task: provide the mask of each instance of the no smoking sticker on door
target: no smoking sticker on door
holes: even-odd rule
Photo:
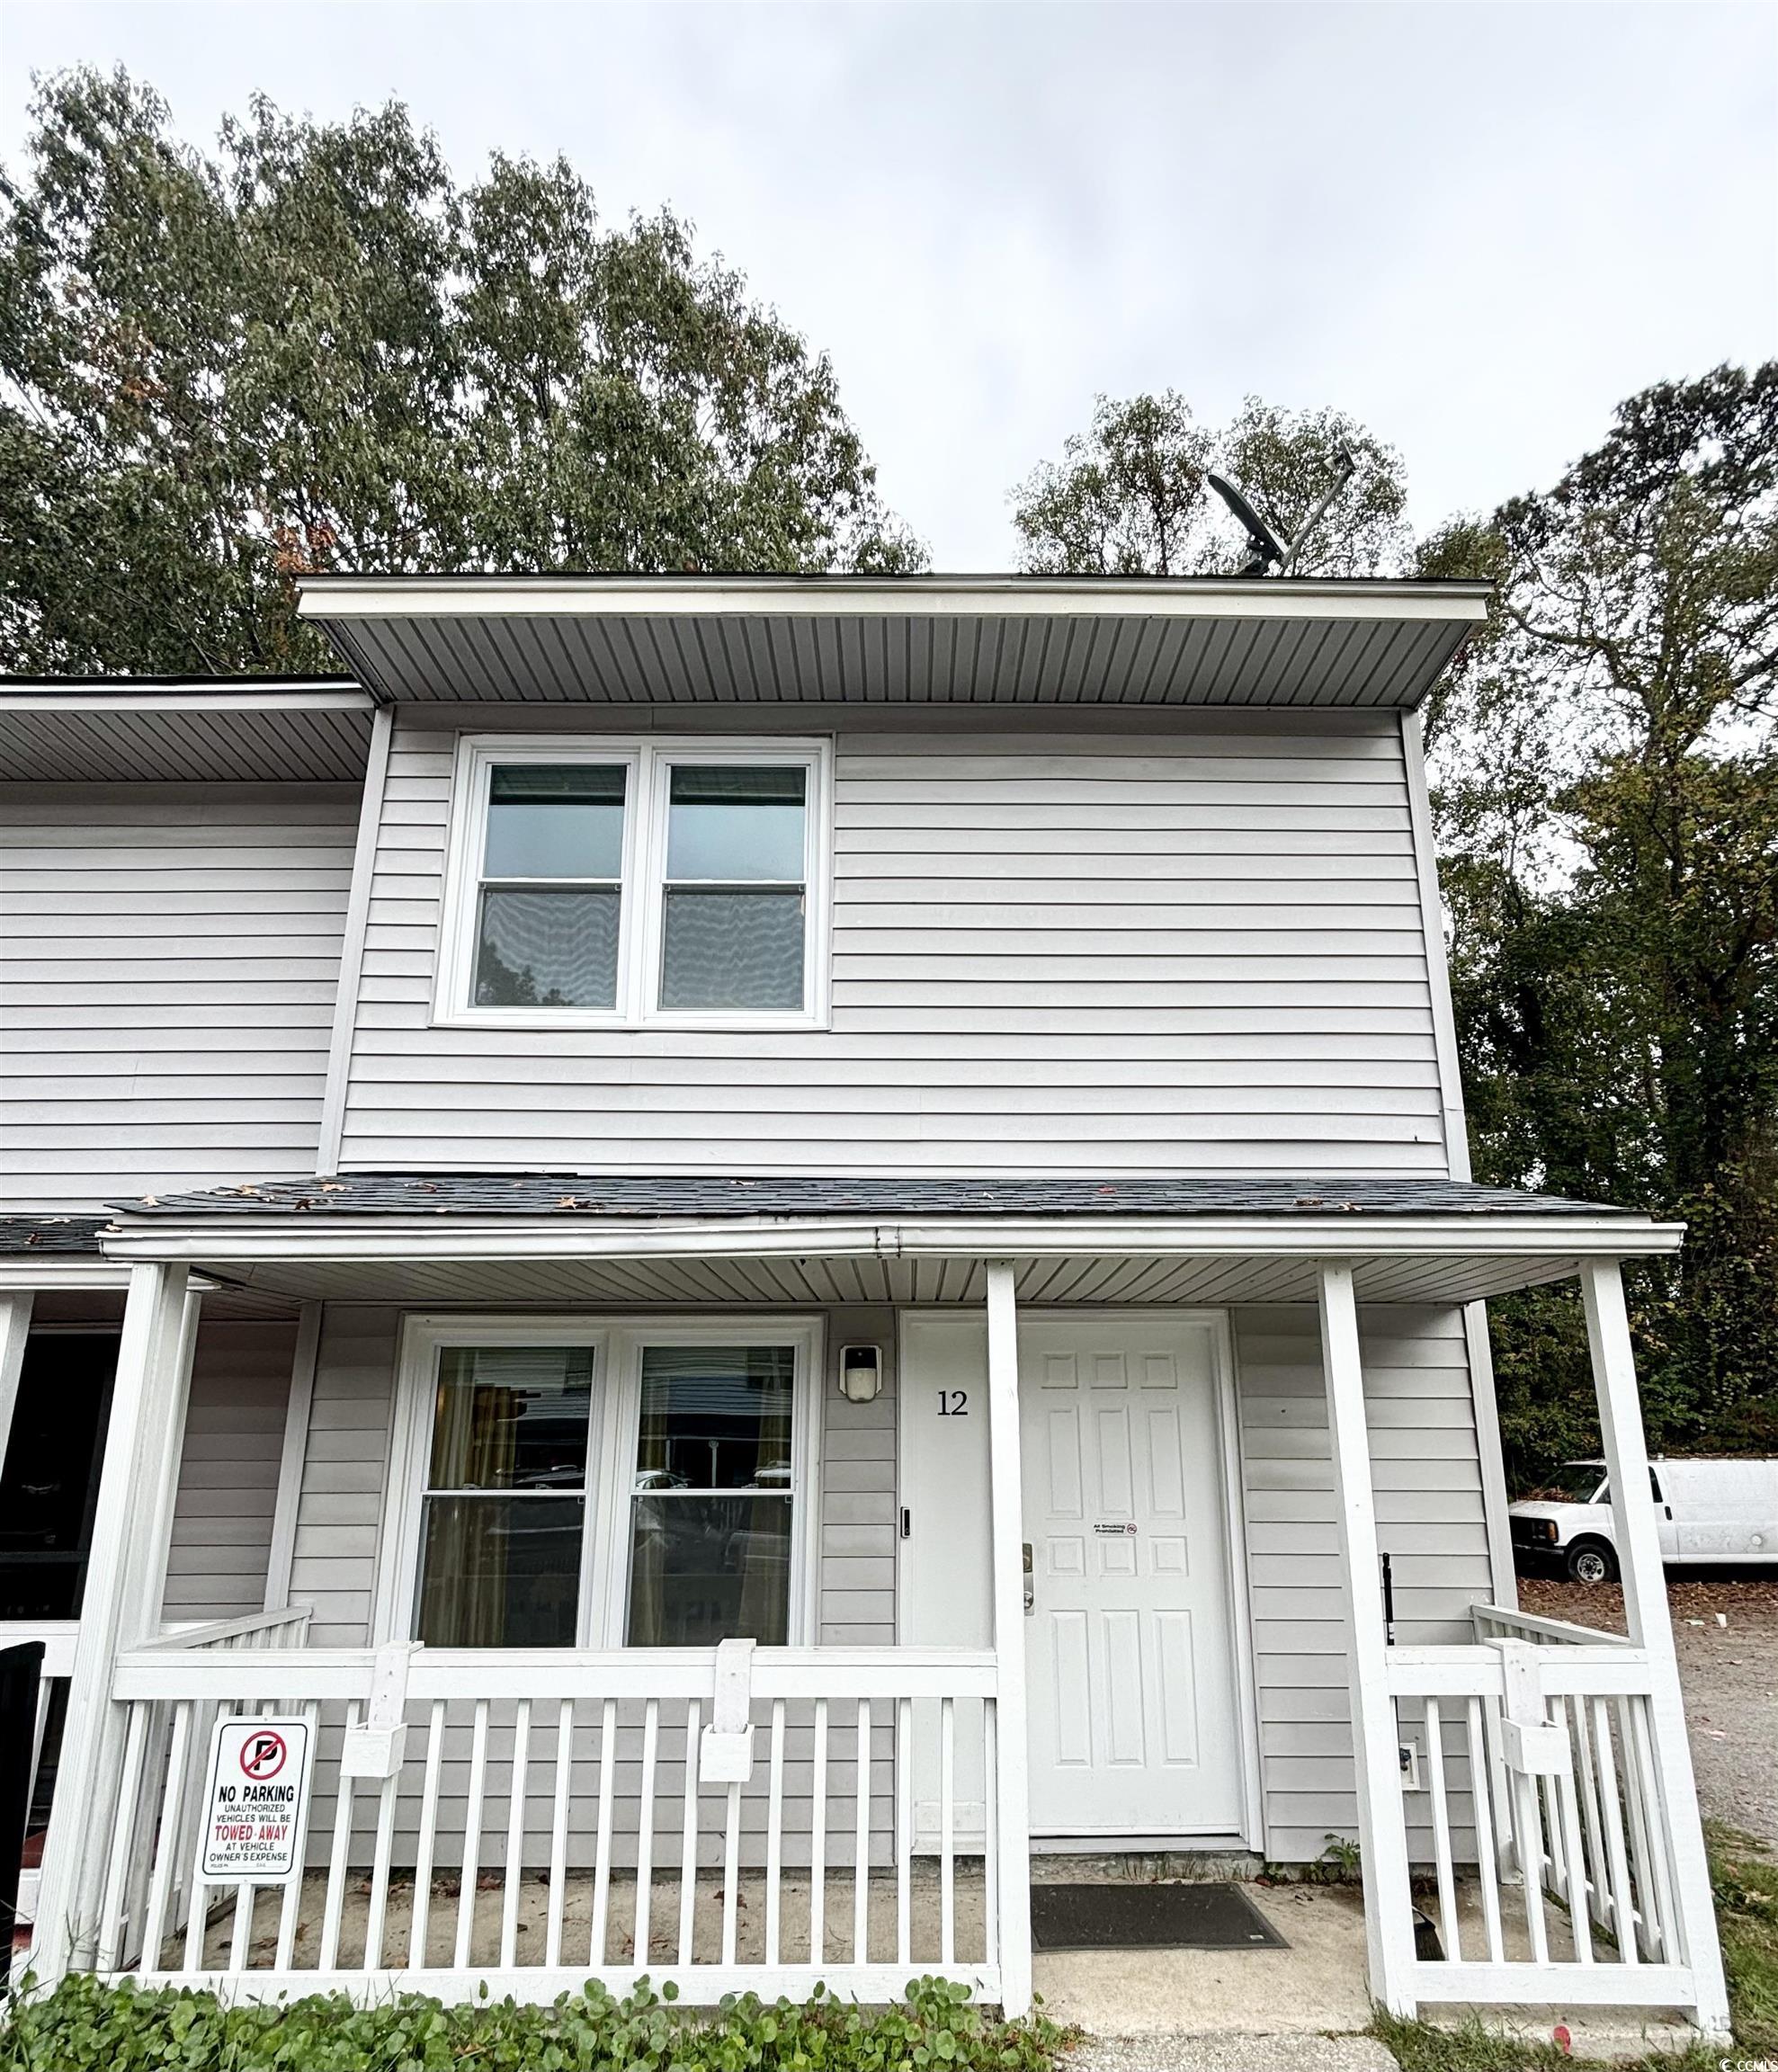
[[[199,1877],[212,1882],[281,1882],[296,1874],[302,1835],[306,1827],[310,1756],[310,1723],[300,1718],[237,1718],[218,1719],[212,1737],[199,1865]]]

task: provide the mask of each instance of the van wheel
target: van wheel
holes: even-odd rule
[[[1567,1552],[1566,1573],[1570,1581],[1589,1585],[1615,1581],[1620,1574],[1614,1549],[1598,1539],[1586,1539],[1575,1542]]]

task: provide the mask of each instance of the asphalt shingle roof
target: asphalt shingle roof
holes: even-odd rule
[[[1211,1217],[1345,1213],[1371,1216],[1477,1215],[1529,1217],[1631,1213],[1615,1208],[1471,1183],[1396,1177],[1193,1176],[1104,1179],[598,1176],[564,1173],[505,1174],[384,1173],[310,1180],[281,1180],[121,1201],[118,1210],[136,1217],[286,1215],[361,1217],[430,1215],[620,1218],[1026,1216]]]
[[[98,1255],[97,1233],[112,1219],[102,1215],[25,1214],[0,1215],[0,1256]]]

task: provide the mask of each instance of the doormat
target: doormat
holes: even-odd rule
[[[1041,1884],[1031,1889],[1032,1945],[1038,1951],[1280,1948],[1290,1945],[1239,1887],[1225,1883]]]

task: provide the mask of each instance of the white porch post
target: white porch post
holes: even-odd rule
[[[1005,1262],[987,1264],[987,1295],[993,1624],[996,1666],[995,1768],[999,1960],[1004,2013],[1010,2019],[1026,2014],[1032,2004],[1029,1801],[1019,1381],[1014,1269]]]
[[[31,1320],[34,1300],[32,1291],[0,1292],[0,1467],[4,1467],[17,1398],[23,1356]]]
[[[1666,1598],[1665,1575],[1650,1499],[1649,1468],[1618,1261],[1584,1262],[1580,1275],[1629,1637],[1648,1657],[1651,1675],[1650,1707],[1658,1782],[1663,1800],[1687,1960],[1694,1975],[1696,2023],[1707,2034],[1726,2039],[1729,2033],[1727,1994]]]
[[[1416,2006],[1407,1969],[1414,1959],[1408,1863],[1400,1801],[1396,1719],[1386,1680],[1386,1631],[1380,1595],[1380,1564],[1352,1268],[1342,1263],[1324,1262],[1318,1268],[1318,1302],[1336,1498],[1351,1632],[1348,1657],[1351,1714],[1370,1981],[1372,1996],[1392,2013],[1411,2017]]]
[[[156,1628],[195,1319],[195,1299],[187,1299],[188,1272],[184,1266],[145,1263],[131,1271],[87,1567],[38,1906],[34,1969],[49,1983],[91,1957],[101,1880],[113,1814],[122,1744],[110,1694],[115,1655]]]

